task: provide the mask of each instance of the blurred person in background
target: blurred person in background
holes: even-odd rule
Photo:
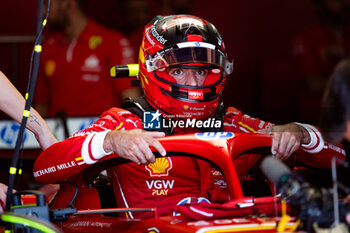
[[[327,87],[323,101],[323,107],[321,113],[320,125],[323,131],[324,136],[326,140],[332,143],[337,143],[341,142],[344,138],[350,143],[350,59],[345,59],[338,64],[335,69],[329,81],[329,85]]]
[[[325,93],[323,101],[323,107],[321,112],[320,123],[320,127],[322,128],[324,137],[326,140],[332,143],[338,143],[345,140],[344,144],[349,146],[350,138],[350,59],[344,59],[337,65],[328,83]],[[348,178],[350,173],[350,168],[340,170],[340,174],[344,174],[345,180],[349,182]],[[350,204],[350,194],[343,200]],[[350,212],[346,218],[347,223],[350,224]],[[349,156],[347,156],[347,160],[349,163]]]
[[[146,25],[154,16],[155,12],[153,12],[154,4],[152,0],[130,0],[126,1],[120,0],[115,3],[116,12],[117,12],[114,16],[114,20],[115,28],[118,28],[128,39],[130,43],[133,50],[135,60],[137,61],[139,46],[141,42],[144,25]]]
[[[313,123],[317,120],[320,113],[322,98],[329,77],[335,66],[341,59],[345,58],[349,55],[350,47],[350,26],[349,22],[350,16],[350,0],[313,0],[317,16],[317,23],[311,27],[307,28],[299,33],[296,37],[293,43],[292,52],[293,57],[297,74],[299,76],[301,89],[299,98],[301,115],[302,120],[308,122]]]
[[[111,66],[116,65],[132,63],[136,61],[133,56],[133,52],[127,39],[117,32],[106,28],[89,19],[84,12],[86,5],[86,0],[51,0],[48,21],[49,35],[43,44],[43,48],[36,95],[35,96],[35,107],[43,116],[50,117],[54,117],[61,113],[67,116],[96,116],[105,109],[114,106],[119,106],[124,98],[129,97],[137,97],[139,94],[139,89],[131,87],[129,80],[114,80],[109,77],[109,71]]]
[[[175,1],[169,0],[155,0],[158,10],[158,14],[161,15],[166,15],[185,14],[192,14],[193,0],[179,0]]]
[[[165,0],[130,0],[126,1],[120,0],[115,4],[117,14],[114,15],[115,27],[122,31],[124,35],[126,35],[131,44],[136,60],[139,50],[139,46],[141,42],[143,30],[145,25],[157,15],[166,15],[187,14],[191,14],[193,6],[193,0],[179,0],[175,1]]]

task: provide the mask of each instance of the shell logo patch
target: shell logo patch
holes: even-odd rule
[[[163,157],[161,158],[156,158],[156,161],[153,163],[146,165],[145,168],[150,172],[150,176],[154,177],[155,176],[168,176],[170,171],[172,167],[172,160],[168,157]]]

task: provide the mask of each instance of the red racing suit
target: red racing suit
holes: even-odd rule
[[[157,159],[155,163],[147,165],[138,165],[131,163],[111,168],[109,172],[112,178],[118,207],[157,207],[160,216],[171,214],[173,207],[181,202],[187,202],[194,199],[198,201],[209,197],[210,190],[215,190],[216,186],[223,186],[219,181],[221,176],[206,163],[193,158],[179,157],[164,157]],[[140,118],[128,111],[117,108],[112,108],[102,114],[100,118],[88,128],[74,134],[71,138],[53,145],[44,151],[34,165],[34,176],[39,182],[50,183],[65,179],[82,170],[88,166],[110,156],[118,156],[114,154],[107,155],[102,146],[105,135],[110,130],[128,130],[143,127]],[[341,147],[326,144],[315,127],[306,124],[312,138],[311,143],[298,150],[298,160],[308,165],[316,167],[329,167],[331,157],[335,155],[342,159],[346,159],[344,151]],[[224,131],[253,133],[260,129],[272,126],[272,124],[243,114],[237,109],[231,107],[226,110],[223,126]],[[260,155],[247,155],[238,157],[235,161],[235,166],[241,181],[250,169],[258,160]],[[143,218],[153,216],[149,213],[134,212],[128,216]],[[69,162],[70,166],[65,169],[56,169],[57,165]],[[178,131],[174,134],[186,133]]]

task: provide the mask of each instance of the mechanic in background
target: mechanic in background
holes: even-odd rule
[[[222,175],[216,168],[212,168],[207,162],[193,158],[179,156],[155,158],[150,147],[154,147],[162,156],[166,155],[166,151],[155,138],[173,134],[177,135],[210,131],[214,132],[253,133],[259,132],[273,135],[272,152],[280,160],[288,160],[295,151],[298,155],[297,160],[311,166],[330,167],[331,155],[337,155],[341,161],[345,156],[337,146],[328,147],[314,126],[297,123],[275,126],[270,123],[246,115],[234,107],[225,108],[220,101],[226,77],[233,72],[233,64],[228,58],[223,40],[215,26],[201,18],[189,15],[156,16],[145,28],[139,55],[139,77],[144,93],[143,97],[127,101],[124,106],[125,109],[113,108],[105,111],[97,121],[88,128],[78,132],[68,139],[54,145],[43,152],[34,165],[34,175],[39,182],[49,183],[64,179],[107,157],[119,156],[135,162],[109,168],[109,172],[111,176],[118,207],[157,207],[160,216],[173,214],[173,208],[178,204],[195,201],[227,201],[227,187],[219,185],[225,183]],[[193,119],[197,121],[212,120],[222,122],[215,127],[207,128],[198,128],[194,127],[182,128],[178,125],[171,128],[161,126],[160,131],[143,131],[143,112],[152,112],[174,121]],[[251,168],[258,163],[260,156],[249,154],[235,158],[234,164],[241,183]],[[145,218],[153,216],[153,213],[127,212],[127,218]],[[49,169],[63,163],[71,163],[75,165],[63,170]],[[78,165],[74,161],[83,161]]]
[[[325,92],[325,95],[323,101],[323,108],[321,114],[320,127],[322,128],[324,136],[326,140],[332,143],[337,143],[341,142],[344,138],[350,142],[350,59],[343,59],[336,67],[336,68],[332,74]]]
[[[310,27],[306,28],[297,35],[294,41],[292,50],[293,58],[295,62],[297,74],[300,79],[300,85],[302,88],[299,94],[301,108],[300,113],[304,121],[313,122],[318,119],[322,105],[322,98],[328,82],[328,80],[336,65],[340,60],[348,57],[350,53],[350,0],[312,0],[317,16],[316,24]]]
[[[130,81],[124,79],[120,80],[111,79],[109,75],[109,70],[112,65],[121,64],[127,64],[135,62],[132,50],[127,39],[117,32],[106,28],[87,18],[84,12],[87,2],[86,0],[50,0],[50,13],[48,16],[48,27],[51,31],[43,44],[37,89],[34,101],[36,109],[45,117],[55,117],[60,114],[64,114],[67,116],[97,116],[103,111],[113,106],[120,106],[124,98],[129,97],[136,97],[140,94],[138,88],[131,88]]]
[[[323,134],[326,140],[333,143],[339,143],[344,139],[348,142],[350,142],[350,59],[344,59],[336,66],[335,70],[331,76],[325,94],[323,101],[323,107],[321,113],[320,126],[323,131]],[[350,194],[343,200],[349,204],[350,204]],[[344,173],[348,180],[350,172],[349,168]],[[347,223],[350,224],[350,212],[346,218]]]

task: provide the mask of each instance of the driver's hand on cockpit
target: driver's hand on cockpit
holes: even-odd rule
[[[273,155],[277,158],[283,161],[287,159],[298,149],[299,149],[302,144],[306,145],[310,143],[311,138],[307,130],[303,127],[299,125],[294,123],[276,126],[275,126],[257,131],[260,133],[269,134],[273,136],[272,146],[271,151]]]
[[[156,132],[144,131],[140,129],[131,129],[133,130],[116,131],[112,131],[108,132],[104,140],[103,147],[106,153],[112,152],[118,155],[123,158],[128,159],[134,162],[139,165],[142,164],[147,164],[155,162],[155,157],[150,148],[150,146],[154,147],[162,156],[166,156],[166,151],[156,138],[157,137],[163,137],[166,135],[162,132]]]

